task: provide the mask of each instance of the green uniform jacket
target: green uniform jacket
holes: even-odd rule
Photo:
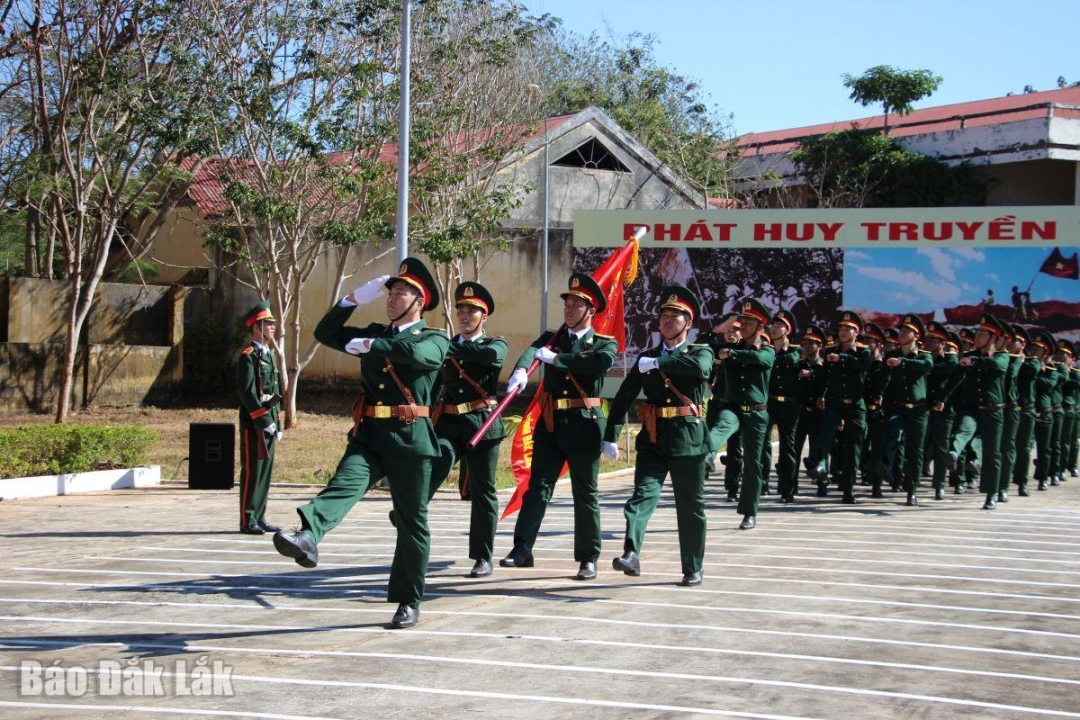
[[[803,407],[815,406],[818,399],[823,398],[824,386],[824,364],[819,355],[818,360],[812,363],[806,359],[800,359],[797,365],[797,379],[795,395]],[[810,371],[806,377],[800,376],[803,371]]]
[[[886,353],[885,360],[895,357],[900,359],[900,365],[890,368],[886,363],[884,371],[890,378],[883,397],[887,403],[924,404],[927,398],[927,379],[933,368],[933,359],[930,353],[918,350],[906,356],[898,349]]]
[[[1010,359],[1008,354],[999,351],[989,356],[973,352],[964,355],[972,360],[972,365],[965,369],[966,378],[962,400],[959,405],[971,408],[980,408],[1000,405],[1005,402],[1004,391],[1004,380]]]
[[[726,399],[737,405],[753,406],[766,404],[768,399],[770,376],[775,360],[775,350],[772,346],[764,345],[748,348],[744,345],[738,348],[730,350],[730,356],[723,362],[727,385]]]
[[[1037,412],[1041,415],[1051,410],[1054,404],[1054,391],[1058,378],[1055,366],[1051,364],[1042,364],[1035,382],[1035,404]]]
[[[1024,360],[1023,356],[1019,354],[1009,354],[1009,361],[1004,380],[1004,394],[1005,402],[1011,404],[1016,404],[1018,401],[1019,393],[1017,385],[1017,380],[1019,372]]]
[[[822,349],[822,357],[835,353],[839,355],[839,360],[835,362],[824,361],[825,382],[824,396],[827,400],[860,399],[864,397],[864,382],[872,361],[872,355],[867,347],[857,344],[851,349],[841,350],[839,344]]]
[[[769,381],[769,397],[780,397],[789,398],[796,397],[798,393],[798,381],[799,363],[801,359],[801,348],[793,345],[784,351],[775,352],[775,359]]]
[[[237,368],[237,389],[241,407],[239,414],[240,426],[264,429],[272,423],[277,424],[280,430],[279,415],[280,401],[271,407],[265,409],[260,395],[278,395],[280,391],[280,380],[273,353],[268,349],[262,349],[253,341],[239,356]]]
[[[1041,362],[1036,357],[1027,357],[1021,365],[1018,372],[1016,385],[1017,391],[1017,401],[1022,409],[1026,411],[1034,409],[1036,398],[1035,384],[1042,366]]]
[[[948,407],[951,403],[955,393],[962,383],[964,377],[957,356],[953,354],[933,355],[933,366],[928,378],[927,395],[928,402],[932,405],[942,402]]]
[[[603,439],[608,442],[616,442],[621,433],[628,410],[635,403],[640,392],[644,391],[645,403],[662,407],[684,405],[678,396],[668,388],[660,373],[664,373],[679,391],[699,408],[703,407],[707,380],[712,369],[713,352],[707,345],[684,343],[670,355],[664,358],[661,346],[644,351],[643,356],[658,358],[658,369],[642,374],[635,363],[625,379],[610,406],[608,422]],[[708,431],[703,417],[683,416],[670,418],[658,418],[656,445],[664,455],[672,457],[690,457],[703,455],[711,451]],[[654,444],[643,429],[635,441],[638,448]]]
[[[440,398],[440,402],[455,405],[478,400],[482,397],[473,385],[462,377],[449,358],[455,358],[461,365],[464,372],[492,398],[496,396],[499,375],[508,351],[508,345],[503,337],[484,337],[474,341],[450,342],[447,361],[444,363],[435,395]],[[466,440],[470,439],[493,411],[489,409],[454,415],[443,415],[437,427],[440,435],[450,432]],[[501,440],[507,435],[501,418],[495,422],[481,440]]]
[[[885,393],[890,383],[891,376],[883,360],[872,359],[864,378],[864,386],[865,400],[869,410],[880,410],[883,403]]]
[[[427,327],[423,319],[394,336],[389,325],[373,323],[362,329],[344,325],[355,308],[336,305],[329,310],[316,327],[314,335],[319,342],[342,352],[349,341],[358,338],[375,338],[368,353],[361,356],[361,392],[365,394],[367,405],[402,405],[408,402],[386,369],[391,362],[399,379],[410,390],[417,406],[432,406],[433,390],[448,350],[449,341],[444,331]],[[429,418],[421,418],[411,423],[396,419],[365,418],[354,440],[380,453],[422,457],[438,457],[440,453],[436,436]]]
[[[613,366],[617,347],[614,338],[597,334],[590,328],[571,345],[568,334],[564,330],[559,341],[552,349],[557,354],[551,365],[541,363],[544,373],[543,382],[545,391],[552,394],[555,399],[580,399],[581,395],[568,376],[571,372],[587,397],[599,397],[607,371]],[[546,346],[554,334],[548,330],[529,346],[520,357],[515,367],[527,369],[534,359],[536,349]],[[583,408],[575,411],[583,418],[594,418],[600,423],[599,428],[602,437],[605,427],[605,420],[602,410]]]
[[[1064,384],[1069,370],[1064,364],[1060,363],[1054,366],[1054,385],[1052,393],[1052,401],[1055,408],[1062,405],[1064,393]]]
[[[1063,396],[1063,405],[1068,409],[1074,409],[1080,402],[1080,372],[1075,367],[1069,371],[1064,387]]]

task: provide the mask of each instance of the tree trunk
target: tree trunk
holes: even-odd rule
[[[40,217],[36,208],[27,202],[27,214],[24,241],[24,273],[26,277],[39,277],[39,254],[38,241],[40,237]]]

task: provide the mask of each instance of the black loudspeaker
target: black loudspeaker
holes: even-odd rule
[[[190,489],[212,489],[231,490],[234,485],[235,440],[235,425],[231,423],[190,423],[189,428],[189,474],[188,483]]]

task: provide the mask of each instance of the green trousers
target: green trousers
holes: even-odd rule
[[[822,411],[813,406],[804,406],[800,408],[796,431],[795,448],[796,459],[801,456],[804,446],[809,444],[806,461],[807,467],[816,467],[820,462],[820,457],[816,450],[815,439],[820,430]],[[794,493],[798,492],[798,475],[796,471],[796,477],[790,492]]]
[[[1009,488],[1017,458],[1017,440],[1020,418],[1020,412],[1016,404],[1007,406],[1003,411],[1003,424],[1001,440],[1001,465],[998,486],[998,492],[1006,492]]]
[[[550,433],[540,422],[533,435],[534,442],[529,484],[523,497],[514,532],[514,544],[532,550],[554,488],[564,464],[569,466],[574,508],[574,559],[578,562],[597,562],[601,549],[601,533],[597,481],[601,443],[599,428],[594,421],[575,421],[572,425],[557,416],[555,431]]]
[[[1059,471],[1063,474],[1067,472],[1076,466],[1074,451],[1076,444],[1076,427],[1077,419],[1076,415],[1071,408],[1066,407],[1063,414],[1061,437],[1060,443],[1061,451],[1061,456],[1059,460]]]
[[[239,521],[241,529],[254,525],[264,520],[276,446],[276,434],[267,434],[255,427],[241,425],[239,432],[240,442]],[[259,458],[263,444],[265,443],[266,457]]]
[[[815,441],[815,448],[821,461],[828,464],[830,451],[841,421],[846,425],[841,436],[841,447],[840,472],[837,478],[839,487],[843,492],[852,492],[862,453],[862,448],[867,429],[865,405],[861,399],[850,404],[837,401],[827,401],[822,417],[821,429]]]
[[[960,408],[957,415],[957,422],[951,441],[951,449],[959,458],[978,433],[981,443],[980,492],[985,494],[996,493],[1000,477],[1001,459],[1000,449],[1002,432],[1004,423],[1003,410],[980,410],[973,408]]]
[[[891,468],[902,468],[904,490],[909,494],[916,493],[920,482],[923,460],[923,447],[929,421],[929,412],[924,403],[912,408],[893,406],[886,409],[882,461]],[[881,481],[875,475],[874,483],[876,487]],[[899,456],[902,452],[902,463]]]
[[[742,468],[742,476],[737,513],[756,517],[762,488],[766,479],[762,463],[763,447],[767,440],[768,414],[764,409],[755,411],[739,411],[739,432],[743,459]]]
[[[1064,412],[1059,406],[1052,412],[1052,426],[1049,449],[1049,460],[1048,471],[1052,477],[1062,472],[1063,461],[1062,432],[1064,424]]]
[[[1012,473],[1012,482],[1021,487],[1025,487],[1031,474],[1032,468],[1032,456],[1031,452],[1034,440],[1035,427],[1037,418],[1034,412],[1026,410],[1019,413],[1015,446],[1015,460]]]
[[[704,496],[705,456],[671,457],[664,454],[661,447],[650,445],[639,445],[635,469],[634,491],[631,498],[625,503],[626,533],[623,552],[631,551],[640,555],[648,522],[657,507],[664,479],[670,471],[675,502],[682,571],[685,576],[702,570],[706,535],[706,522]]]
[[[387,593],[388,602],[418,606],[423,598],[430,546],[430,536],[427,519],[428,492],[432,459],[376,452],[357,442],[350,442],[327,486],[309,503],[297,509],[304,528],[309,531],[316,543],[341,522],[350,510],[382,476],[386,476],[389,482],[397,530],[397,537]]]
[[[728,406],[715,399],[710,401],[706,416],[706,422],[709,429],[711,443],[717,454],[726,446],[727,452],[725,471],[725,489],[729,495],[737,494],[741,483],[743,462],[741,438],[739,434],[739,414]]]
[[[777,427],[778,443],[778,455],[776,465],[778,493],[782,496],[794,492],[797,484],[798,458],[796,447],[796,436],[800,413],[799,404],[792,399],[784,402],[770,400],[768,410],[768,422],[765,432],[766,441],[763,445],[763,481],[767,482],[768,471],[771,463],[772,447],[769,441],[772,427]]]
[[[495,480],[497,470],[501,440],[483,440],[473,449],[469,449],[465,439],[458,437],[439,437],[442,455],[432,463],[432,475],[429,487],[429,499],[434,496],[459,459],[471,505],[469,544],[469,558],[475,560],[492,561],[494,540],[498,521],[498,499]],[[446,422],[445,417],[440,423]]]
[[[952,429],[956,412],[951,407],[947,407],[941,411],[930,410],[927,434],[927,446],[933,461],[932,476],[932,486],[935,490],[945,488],[947,479],[947,470],[945,458],[949,450]]]

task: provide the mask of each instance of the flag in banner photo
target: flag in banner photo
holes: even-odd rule
[[[625,352],[626,336],[624,305],[624,288],[633,282],[637,277],[639,245],[637,238],[630,238],[624,246],[614,252],[592,275],[605,294],[607,305],[605,311],[594,316],[592,326],[597,333],[615,337],[620,352]],[[511,441],[511,466],[516,482],[515,491],[500,517],[505,518],[520,509],[523,496],[528,487],[533,447],[533,435],[536,425],[540,420],[539,398],[543,390],[542,380]],[[559,476],[567,472],[565,464]]]
[[[1059,248],[1054,248],[1048,258],[1044,262],[1038,271],[1058,278],[1075,280],[1080,279],[1080,259],[1077,252],[1068,258],[1064,257]]]

